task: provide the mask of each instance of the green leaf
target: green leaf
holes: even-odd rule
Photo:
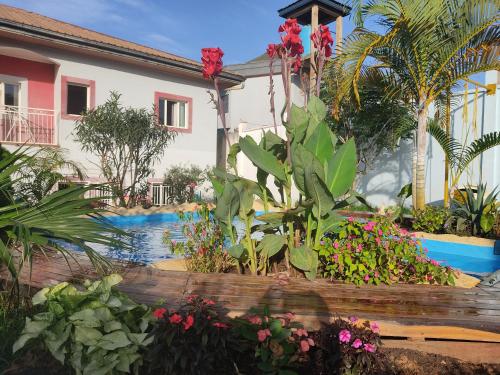
[[[283,183],[285,183],[287,179],[283,166],[275,156],[270,152],[263,149],[259,147],[255,141],[249,135],[244,138],[240,138],[239,144],[242,151],[252,162],[256,166],[261,169],[274,176]]]
[[[313,95],[310,98],[308,103],[307,110],[310,115],[309,123],[307,128],[306,141],[313,134],[319,124],[325,119],[327,112],[326,106],[320,99]]]
[[[304,109],[292,104],[290,115],[290,120],[284,124],[289,132],[292,136],[293,143],[300,143],[304,138],[306,134],[309,122],[309,115]]]
[[[241,244],[238,244],[231,247],[227,250],[229,254],[233,257],[237,259],[240,259],[243,255],[245,251],[245,247]]]
[[[316,172],[322,179],[324,176],[324,170],[321,164],[310,151],[300,144],[292,145],[292,168],[294,180],[296,185],[299,190],[303,195],[307,196],[306,175],[307,173]]]
[[[316,257],[316,267],[317,265],[317,253],[306,246],[302,244],[302,246],[290,249],[290,262],[296,267],[303,271],[307,271],[309,272],[313,271],[313,269],[315,262]]]
[[[314,131],[304,144],[304,147],[316,156],[317,159],[324,165],[332,158],[334,149],[332,144],[331,131],[325,123],[321,122]]]
[[[305,178],[307,192],[309,196],[313,199],[314,203],[313,211],[317,219],[318,219],[325,214],[331,212],[335,204],[335,202],[330,192],[327,188],[323,180],[311,169],[306,169],[306,180]]]
[[[286,238],[284,236],[271,234],[266,234],[259,243],[256,248],[256,252],[263,252],[260,254],[268,258],[273,256],[279,252],[287,242]]]
[[[97,342],[102,336],[102,335],[97,329],[89,327],[85,327],[77,326],[75,328],[74,338],[76,342],[81,342],[83,345],[88,346],[95,346]]]
[[[240,147],[238,143],[235,143],[231,145],[227,158],[227,162],[231,167],[235,171],[237,171],[237,154],[241,151]]]
[[[96,345],[101,348],[107,350],[114,350],[118,348],[122,348],[128,346],[131,342],[123,331],[115,331],[105,335],[101,337],[98,341]]]
[[[355,179],[357,167],[356,154],[356,147],[353,139],[351,138],[337,150],[332,159],[328,163],[328,167],[326,177],[327,186],[333,197],[336,198],[346,193],[351,187]]]
[[[231,226],[232,221],[234,217],[237,213],[239,209],[239,193],[233,183],[226,182],[224,186],[224,190],[222,196],[218,199],[216,208],[214,214],[219,220],[228,226]]]

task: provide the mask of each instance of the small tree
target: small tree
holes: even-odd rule
[[[181,204],[187,202],[192,202],[194,199],[194,189],[198,186],[202,185],[207,179],[207,174],[208,168],[204,170],[195,165],[186,166],[180,165],[175,165],[169,168],[165,174],[164,181],[165,184],[173,188],[173,198],[176,204]]]
[[[113,195],[117,197],[121,206],[126,206],[130,207],[136,204],[138,193],[138,188],[152,172],[152,168],[164,154],[168,146],[175,138],[176,133],[168,130],[159,124],[154,110],[126,108],[119,103],[120,97],[118,93],[112,92],[110,97],[106,103],[85,112],[76,124],[75,135],[83,151],[92,153],[98,156],[101,173],[111,185]]]

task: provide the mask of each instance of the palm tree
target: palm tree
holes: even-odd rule
[[[346,77],[343,81],[340,97],[352,93],[359,103],[358,82],[361,76],[381,72],[387,77],[386,96],[390,97],[406,95],[416,108],[417,130],[414,139],[413,166],[413,203],[415,208],[422,208],[425,204],[425,157],[427,142],[427,126],[429,107],[442,93],[453,88],[462,80],[476,73],[500,68],[497,56],[500,37],[500,28],[497,23],[500,0],[373,0],[362,7],[362,13],[366,18],[373,17],[386,32],[379,33],[360,27],[356,28],[343,44],[342,52],[337,59],[345,69]]]
[[[127,246],[115,237],[126,234],[111,225],[102,216],[104,209],[96,208],[96,198],[84,198],[85,193],[91,188],[97,188],[75,186],[44,196],[37,202],[31,203],[19,197],[15,190],[16,179],[19,174],[18,171],[33,162],[33,157],[19,149],[10,154],[2,149],[0,153],[0,270],[5,267],[10,274],[15,286],[17,286],[19,273],[26,263],[31,268],[33,255],[38,252],[42,254],[49,250],[56,251],[62,254],[65,258],[73,256],[69,248],[76,246],[85,252],[95,267],[100,271],[105,271],[111,268],[110,262],[93,250],[90,244],[101,244],[109,246]]]

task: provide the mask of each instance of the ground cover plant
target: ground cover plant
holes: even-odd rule
[[[93,282],[85,281],[83,291],[68,283],[62,283],[50,288],[44,288],[33,297],[33,305],[40,306],[41,311],[26,320],[23,331],[13,346],[14,353],[23,348],[39,343],[56,359],[62,364],[71,367],[77,375],[85,375],[138,373],[143,360],[143,351],[152,341],[147,332],[152,315],[146,306],[137,304],[114,288],[122,279],[119,275],[114,274]]]
[[[429,259],[419,240],[413,237],[409,232],[393,222],[382,216],[365,222],[357,221],[351,217],[341,222],[338,229],[323,240],[322,247],[319,253],[323,276],[328,278],[350,282],[357,285],[401,282],[412,283],[422,283],[454,285],[454,271],[449,267],[441,266],[437,261]]]

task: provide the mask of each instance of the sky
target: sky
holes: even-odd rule
[[[278,27],[284,20],[278,16],[277,10],[296,0],[119,0],[0,0],[1,3],[18,7],[110,35],[197,60],[200,60],[200,50],[204,47],[220,47],[225,51],[224,64],[243,63],[264,53],[268,43],[279,42]],[[351,19],[344,19],[344,37],[354,28]]]

